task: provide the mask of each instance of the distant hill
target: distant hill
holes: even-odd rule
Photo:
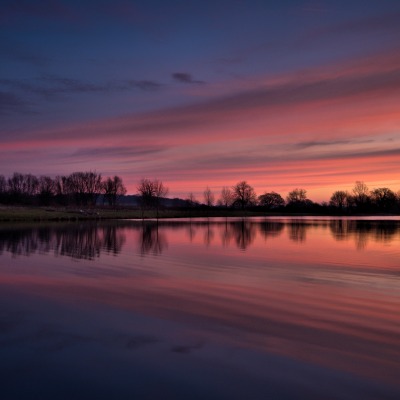
[[[124,206],[140,206],[140,196],[136,195],[126,195],[124,196],[118,196],[118,204]],[[160,201],[161,206],[170,208],[175,207],[183,207],[187,206],[187,201],[179,198],[161,198]],[[100,195],[97,200],[97,204],[105,204],[103,195]]]

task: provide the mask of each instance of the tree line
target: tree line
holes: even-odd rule
[[[204,205],[211,206],[235,207],[240,209],[255,207],[262,208],[269,211],[312,212],[324,212],[355,213],[353,212],[363,213],[386,212],[384,213],[400,212],[400,191],[397,193],[386,187],[377,188],[370,190],[366,184],[362,181],[356,181],[354,186],[351,192],[342,190],[335,191],[331,196],[329,202],[315,203],[307,197],[307,191],[302,188],[296,188],[289,192],[285,199],[278,193],[273,191],[264,193],[257,196],[254,188],[245,181],[241,181],[232,187],[223,187],[217,201],[214,194],[208,186],[203,193]],[[195,199],[193,193],[189,193],[187,201],[191,206],[195,205],[199,206],[200,202]]]
[[[294,188],[284,199],[279,193],[272,191],[257,195],[253,187],[246,181],[241,181],[232,187],[224,186],[216,199],[215,193],[207,186],[203,193],[203,201],[198,200],[193,193],[189,193],[185,201],[186,207],[211,207],[248,209],[255,208],[270,211],[347,213],[400,212],[400,192],[396,193],[387,187],[375,188],[370,190],[364,182],[358,180],[351,191],[337,190],[331,196],[329,202],[318,203],[314,202],[307,197],[307,191],[302,188]],[[111,206],[115,206],[121,196],[125,195],[127,191],[122,179],[118,176],[108,177],[103,179],[101,174],[93,171],[73,173],[52,178],[44,175],[37,177],[31,174],[24,174],[17,172],[7,178],[0,174],[0,202],[7,204],[23,204],[75,206],[95,206],[98,202],[99,196],[102,195],[103,202]],[[145,211],[149,209],[156,210],[157,215],[169,190],[161,180],[142,178],[138,184],[136,190],[143,216]]]
[[[72,205],[81,206],[92,206],[96,205],[99,195],[103,195],[106,202],[111,206],[116,204],[119,196],[126,194],[126,189],[121,178],[118,176],[102,178],[101,174],[91,171],[86,172],[74,172],[69,175],[57,176],[53,178],[44,175],[37,177],[31,174],[24,174],[16,172],[7,179],[2,175],[0,175],[0,202],[8,204],[22,204],[49,205],[56,204],[64,206]]]

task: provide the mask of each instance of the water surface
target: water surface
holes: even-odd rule
[[[2,399],[134,398],[219,399],[396,399],[400,398],[400,222],[394,218],[385,220],[316,218],[254,218],[154,221],[131,221],[34,225],[0,225],[0,368]]]

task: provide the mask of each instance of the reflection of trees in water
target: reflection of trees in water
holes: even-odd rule
[[[142,231],[140,245],[140,250],[142,255],[150,254],[158,255],[162,253],[164,249],[168,247],[168,243],[165,234],[159,230],[159,224],[156,222],[144,222],[142,225]]]
[[[400,221],[375,221],[339,219],[335,220],[314,222],[297,220],[289,222],[279,221],[255,221],[247,218],[240,220],[233,220],[201,222],[163,222],[147,221],[143,223],[123,222],[109,222],[61,225],[19,226],[15,225],[7,227],[3,226],[0,230],[0,254],[5,251],[9,252],[13,255],[24,255],[28,256],[35,253],[48,253],[52,252],[56,255],[67,256],[78,259],[93,259],[100,256],[102,252],[118,254],[125,243],[127,230],[133,230],[139,233],[138,238],[138,243],[141,254],[161,254],[168,246],[167,238],[168,234],[174,235],[174,231],[186,232],[191,242],[197,231],[202,235],[205,245],[211,244],[215,239],[215,234],[221,237],[222,246],[234,245],[243,250],[247,249],[254,241],[258,233],[265,238],[279,238],[287,225],[290,240],[302,243],[306,238],[306,231],[315,227],[328,227],[334,239],[339,241],[352,240],[358,249],[363,249],[371,241],[388,243],[395,239],[400,234]]]
[[[391,242],[400,231],[400,224],[396,221],[376,221],[354,220],[332,220],[329,225],[333,237],[339,241],[354,240],[357,249],[361,250],[365,248],[369,240],[373,240],[379,242],[387,243]]]
[[[28,256],[38,250],[40,243],[37,239],[37,237],[32,237],[28,232],[17,230],[11,230],[7,231],[1,230],[0,233],[0,255],[4,251],[10,252],[13,255],[21,255]]]
[[[390,242],[394,239],[395,235],[400,232],[400,228],[399,224],[394,222],[394,221],[387,222],[389,223],[383,224],[377,224],[375,225],[374,234],[374,239],[379,242],[386,242],[384,243]]]
[[[258,223],[253,222],[249,220],[243,219],[239,221],[230,221],[226,220],[223,225],[220,226],[220,233],[221,241],[223,246],[229,246],[232,241],[233,240],[238,248],[245,250],[254,240],[256,236],[257,228]]]
[[[24,255],[28,256],[35,253],[47,253],[54,251],[54,255],[60,255],[80,259],[93,259],[100,256],[101,251],[111,252],[115,254],[119,253],[126,239],[124,232],[116,226],[102,226],[87,224],[81,225],[55,226],[44,226],[36,228],[25,228],[19,229],[13,228],[0,230],[0,252],[5,250],[14,255]]]
[[[277,237],[281,235],[283,231],[284,227],[284,223],[282,222],[269,221],[265,221],[259,224],[259,229],[261,234],[265,239]]]
[[[187,229],[187,234],[189,238],[190,242],[192,242],[196,234],[196,229],[194,225],[193,225],[191,221],[189,222]]]
[[[207,246],[209,246],[213,240],[215,235],[214,234],[214,230],[209,221],[208,221],[205,228],[204,237],[204,244]]]
[[[289,237],[292,241],[301,243],[305,241],[306,239],[306,234],[307,228],[311,227],[310,226],[303,222],[299,221],[289,222],[288,227]]]
[[[233,237],[233,231],[230,227],[231,222],[228,222],[228,219],[226,219],[221,230],[221,241],[223,246],[225,247],[229,246],[231,241]]]
[[[103,227],[101,228],[103,232],[102,237],[103,235],[103,247],[108,253],[112,253],[116,255],[120,252],[126,240],[126,236],[121,228],[116,226],[108,226],[107,228]]]
[[[247,220],[243,219],[243,220],[237,222],[233,222],[231,226],[233,230],[233,236],[237,246],[244,251],[254,240],[256,235],[256,225]]]
[[[66,232],[60,231],[56,231],[55,236],[56,236],[57,244],[55,251],[55,255],[64,255],[79,259],[92,259],[100,256],[102,246],[102,242],[97,227],[87,227],[83,229],[80,227],[75,227],[75,228]]]

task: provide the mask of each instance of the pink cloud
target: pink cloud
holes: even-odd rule
[[[138,115],[132,115],[43,131],[24,133],[24,138],[5,141],[1,144],[2,161],[0,165],[5,173],[23,169],[38,173],[49,172],[64,173],[79,169],[95,169],[106,174],[119,174],[124,177],[131,192],[135,192],[136,182],[142,177],[158,177],[168,183],[172,196],[184,196],[190,191],[201,193],[206,184],[215,187],[233,184],[243,178],[253,183],[259,193],[265,190],[289,190],[294,186],[306,186],[316,200],[327,200],[332,190],[360,179],[380,183],[394,182],[395,190],[399,189],[398,171],[400,166],[400,139],[399,135],[400,115],[398,108],[400,92],[400,56],[390,53],[341,65],[315,68],[311,70],[274,77],[263,77],[249,83],[226,83],[220,96],[217,88],[202,86],[197,89],[202,100],[195,103]],[[40,167],[34,154],[40,154]],[[21,160],[19,164],[11,161],[17,157]]]

